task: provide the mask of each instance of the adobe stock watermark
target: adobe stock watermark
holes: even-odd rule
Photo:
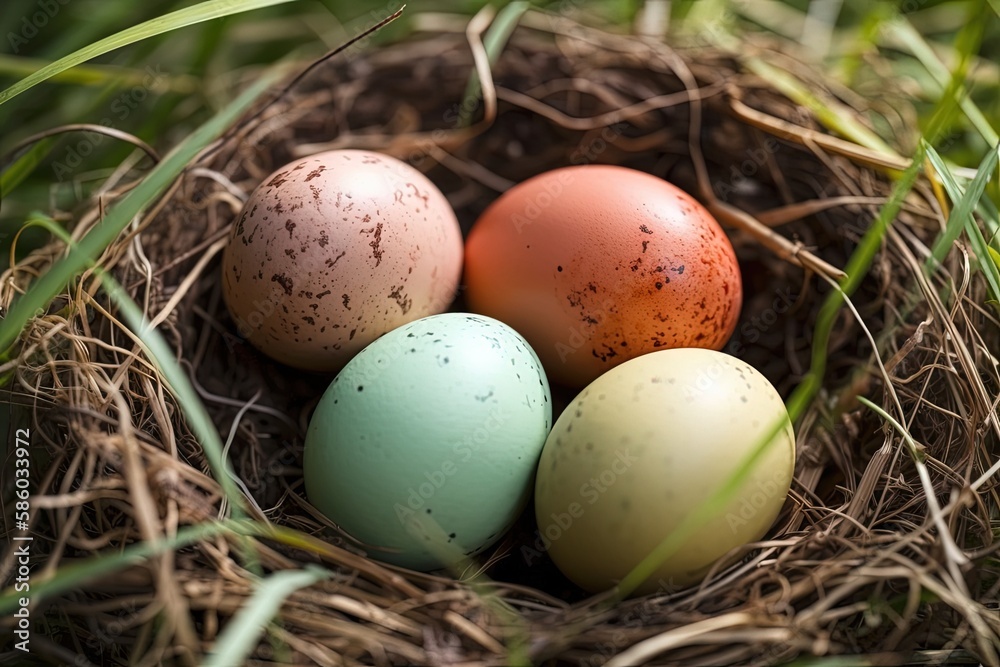
[[[571,528],[585,514],[588,507],[593,505],[630,470],[637,460],[627,449],[615,451],[616,458],[608,467],[582,484],[578,490],[580,501],[573,501],[560,511],[550,513],[551,522],[544,527],[536,529],[534,542],[521,546],[521,553],[526,565],[530,566]]]
[[[733,162],[730,166],[728,181],[717,181],[712,185],[717,198],[726,203],[733,194],[739,194],[751,188],[755,182],[751,180],[764,168],[771,156],[780,150],[781,146],[780,142],[772,136],[768,135],[762,140],[761,145],[753,148],[748,148],[745,153],[745,158],[737,164]]]
[[[124,605],[114,619],[109,621],[103,628],[96,623],[91,626],[91,634],[84,642],[91,652],[91,656],[99,660],[99,664],[105,664],[105,661],[110,659],[114,647],[121,639],[122,635],[140,619],[143,609],[137,605],[135,601],[131,600]],[[72,663],[73,667],[91,667],[95,665],[82,653],[77,655]]]
[[[234,350],[236,343],[248,341],[275,312],[282,304],[284,291],[276,288],[271,290],[264,298],[252,300],[253,309],[243,317],[231,314],[236,326],[237,337],[227,332],[224,336],[224,340],[230,352]]]
[[[44,29],[52,19],[56,17],[63,6],[69,4],[70,0],[37,0],[36,5],[38,10],[22,16],[18,32],[10,31],[6,37],[11,49],[11,53],[16,55],[20,53],[21,48],[26,45],[39,34],[40,30]]]
[[[778,322],[780,316],[786,313],[794,306],[796,299],[792,295],[789,287],[785,286],[774,291],[774,296],[769,306],[755,314],[741,324],[723,350],[733,356],[740,357],[746,350],[746,346],[755,344],[768,331]]]
[[[629,644],[628,630],[637,629],[662,622],[663,612],[663,604],[657,601],[661,596],[673,594],[682,589],[681,585],[675,584],[673,578],[659,578],[657,582],[657,590],[643,597],[641,601],[634,605],[622,616],[618,625],[619,629],[613,633],[604,641],[593,647],[595,651],[588,662],[595,667],[599,667]]]
[[[146,67],[144,75],[140,83],[119,93],[111,103],[110,110],[113,115],[106,116],[99,121],[99,125],[110,128],[126,120],[148,96],[153,89],[157,88],[166,75],[160,71],[160,65]],[[80,139],[66,147],[64,156],[52,165],[54,175],[61,182],[83,163],[84,159],[92,154],[99,145],[110,137],[102,133],[84,131]]]
[[[424,510],[430,512],[425,506],[474,456],[506,422],[507,418],[500,405],[496,405],[489,413],[481,425],[452,444],[452,455],[442,460],[436,467],[423,473],[424,481],[408,488],[405,503],[397,502],[393,507],[395,514],[402,525],[406,525],[408,521],[412,521],[418,511]]]
[[[565,340],[556,342],[554,348],[561,362],[565,363],[568,357],[578,351],[586,345],[592,334],[607,318],[609,313],[614,312],[615,301],[609,298],[603,301],[598,309],[591,309],[587,311],[587,322],[592,327],[588,333],[578,326],[572,326],[568,328],[568,334]]]
[[[543,190],[527,200],[520,211],[511,216],[511,222],[518,233],[522,233],[524,227],[535,223],[545,210],[559,198],[574,181],[574,175],[572,171],[561,170],[555,177],[546,179]],[[597,137],[581,142],[574,150],[570,157],[570,163],[575,166],[591,164],[614,143],[623,133],[628,124],[621,122],[616,122],[604,128]]]
[[[769,478],[763,480],[757,479],[754,483],[753,487],[748,496],[740,498],[739,508],[735,511],[731,511],[726,514],[726,523],[730,530],[735,534],[739,528],[746,526],[749,521],[753,520],[761,510],[770,506],[770,501],[780,495],[783,499],[787,495],[784,485],[784,474],[782,470],[774,470]],[[775,442],[772,441],[769,446]]]

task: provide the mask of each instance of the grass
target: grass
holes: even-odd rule
[[[0,93],[0,104],[7,103],[16,96],[53,77],[93,59],[123,47],[198,23],[220,18],[232,14],[290,2],[295,0],[244,0],[235,3],[230,0],[210,0],[203,3],[146,21],[102,39],[43,66]]]
[[[259,587],[245,607],[241,608],[221,633],[212,652],[203,663],[203,667],[225,667],[244,664],[256,646],[266,627],[277,613],[285,599],[296,590],[312,585],[329,577],[329,571],[313,566],[300,570],[287,570],[276,573],[260,581]]]
[[[141,563],[168,550],[178,549],[218,535],[229,534],[251,535],[259,533],[254,524],[246,521],[218,521],[184,528],[171,538],[155,543],[141,542],[128,546],[120,553],[99,555],[78,563],[61,567],[51,578],[41,581],[31,581],[31,597],[35,604],[74,590],[89,582]],[[19,608],[19,599],[24,595],[12,587],[0,593],[0,613],[8,615]]]

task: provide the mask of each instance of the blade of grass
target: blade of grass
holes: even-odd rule
[[[827,128],[860,145],[890,157],[898,159],[900,155],[880,137],[856,119],[856,113],[852,110],[842,110],[840,103],[828,97],[821,99],[812,92],[809,87],[788,71],[772,65],[758,57],[744,54],[740,41],[735,35],[719,26],[720,29],[703,31],[706,36],[723,48],[739,55],[741,63],[750,71],[765,79],[779,91],[790,99],[808,108],[819,122]]]
[[[178,530],[175,535],[153,544],[144,542],[131,545],[116,553],[102,553],[58,569],[52,578],[43,581],[31,580],[31,603],[35,604],[66,592],[80,589],[85,583],[110,574],[170,550],[176,550],[215,536],[228,533],[249,536],[261,533],[256,525],[247,521],[228,520],[207,522]],[[19,599],[26,594],[10,587],[0,595],[0,614],[7,615],[19,608]]]
[[[909,22],[902,18],[887,22],[886,27],[887,35],[896,40],[911,52],[920,62],[943,91],[949,85],[952,75],[917,30]],[[990,146],[996,146],[1000,138],[983,113],[968,95],[962,85],[956,93],[961,99],[960,105],[962,110],[976,129]]]
[[[957,199],[953,196],[961,190],[952,177],[953,190],[949,190],[949,195],[955,203],[944,229],[933,247],[931,255],[925,263],[925,268],[929,271],[933,269],[942,261],[972,217],[973,212],[982,198],[985,189],[997,166],[999,145],[987,153],[981,162],[975,178],[964,193]],[[940,166],[935,164],[935,169],[943,179]],[[950,174],[950,169],[945,167],[946,171]]]
[[[13,190],[25,180],[53,149],[58,139],[54,138],[46,138],[36,143],[0,173],[0,206],[5,198],[8,197]]]
[[[118,89],[142,84],[149,79],[149,72],[132,68],[98,65],[80,65],[53,75],[50,79],[52,82],[90,86],[112,85]],[[48,61],[40,59],[0,54],[0,76],[26,77],[48,65]],[[191,93],[197,91],[200,83],[197,78],[188,75],[160,74],[157,79],[158,85],[168,90],[181,93]]]
[[[174,356],[169,346],[158,330],[150,326],[143,312],[130,296],[109,274],[97,268],[103,282],[104,289],[115,303],[125,321],[144,346],[146,355],[166,381],[184,413],[187,421],[202,447],[213,473],[231,507],[236,518],[243,518],[245,510],[245,499],[234,480],[233,474],[223,453],[223,445],[212,419],[185,372]]]
[[[195,155],[234,122],[278,77],[278,70],[271,70],[256,81],[223,110],[195,131],[169,154],[132,190],[110,209],[106,217],[91,229],[78,245],[76,252],[55,264],[30,287],[27,292],[13,303],[7,315],[0,323],[0,359],[10,359],[11,348],[25,325],[37,313],[43,312],[52,299],[90,262],[96,259],[129,223],[156,199],[177,177]]]
[[[964,227],[972,249],[979,261],[979,265],[984,274],[989,285],[991,294],[994,300],[1000,300],[1000,270],[992,260],[987,242],[974,218],[967,214],[964,218]],[[941,156],[931,147],[927,145],[926,150],[928,159],[931,163],[949,196],[953,201],[960,202],[964,199],[965,192],[957,182]]]
[[[530,2],[517,0],[504,7],[498,14],[483,37],[483,44],[490,66],[494,65],[523,14],[530,8]],[[477,70],[474,67],[462,98],[463,102],[459,110],[458,127],[466,127],[470,124],[475,110],[481,98],[482,89]]]
[[[921,144],[911,164],[895,184],[888,200],[879,213],[872,225],[863,236],[845,268],[848,277],[841,282],[841,290],[829,293],[821,308],[817,320],[813,342],[811,367],[803,381],[790,396],[788,407],[794,421],[805,409],[820,385],[825,374],[826,351],[833,325],[844,303],[844,296],[851,297],[866,275],[890,225],[898,214],[906,197],[913,188],[918,174],[923,165],[925,144]]]
[[[256,646],[268,623],[276,615],[285,599],[297,590],[329,578],[330,572],[316,566],[309,566],[301,570],[287,570],[276,573],[261,581],[252,597],[241,607],[227,624],[218,638],[213,651],[203,663],[203,667],[227,667],[246,664],[246,660]]]
[[[755,468],[758,461],[788,423],[785,419],[777,420],[740,463],[733,474],[705,501],[699,504],[695,511],[686,515],[679,525],[666,536],[653,550],[620,581],[617,587],[615,598],[620,599],[628,596],[641,585],[653,576],[663,563],[674,554],[689,540],[692,535],[709,521],[720,515],[735,498],[738,491]]]
[[[790,73],[755,57],[747,57],[742,60],[749,70],[765,79],[790,99],[808,108],[820,123],[829,129],[865,147],[898,159],[899,154],[880,137],[856,119],[856,113],[852,110],[840,110],[840,105],[829,99],[821,99],[812,92],[810,88]]]
[[[833,326],[846,298],[850,298],[854,293],[867,273],[882,243],[889,226],[898,214],[906,197],[912,189],[932,143],[938,139],[944,127],[948,127],[958,111],[958,96],[947,93],[940,98],[930,116],[930,120],[909,167],[903,171],[894,185],[889,198],[851,256],[845,269],[847,277],[840,282],[841,289],[831,292],[822,304],[814,330],[810,370],[792,393],[786,404],[793,422],[803,413],[819,390],[825,373],[827,349]],[[961,85],[964,66],[960,63],[953,74],[947,89],[954,91]],[[970,48],[975,45],[967,40],[966,47]]]
[[[297,0],[211,0],[173,12],[144,22],[93,43],[45,66],[0,93],[0,105],[12,98],[55,75],[94,58],[127,45],[167,32],[198,23],[229,15],[295,1]]]

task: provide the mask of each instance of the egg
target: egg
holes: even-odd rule
[[[360,352],[339,373],[320,400],[311,419],[304,447],[305,491],[310,502],[348,534],[364,543],[371,557],[417,570],[430,570],[453,565],[491,546],[515,521],[531,495],[536,464],[551,423],[551,398],[544,370],[528,343],[509,326],[487,317],[462,313],[447,313],[418,320],[387,333]]]
[[[466,295],[471,309],[507,322],[526,337],[542,360],[552,381],[579,388],[623,361],[660,349],[680,347],[722,348],[736,327],[742,296],[740,272],[733,248],[720,226],[697,201],[673,185],[652,175],[619,166],[583,165],[548,171],[513,187],[492,204],[475,223],[466,242]]]
[[[422,173],[395,158],[367,151],[339,150],[316,154],[287,164],[266,178],[251,194],[233,228],[222,261],[223,294],[239,334],[261,351],[282,363],[309,370],[333,371],[382,334],[402,324],[446,310],[456,290],[462,266],[462,240],[457,218],[442,193]]]
[[[765,447],[725,505],[695,530],[636,592],[647,593],[698,581],[712,564],[735,548],[761,538],[774,522],[789,492],[795,460],[795,437],[786,409],[776,389],[752,366],[723,352],[694,348],[681,348],[654,352],[623,363],[591,382],[559,416],[544,446],[537,474],[535,502],[539,547],[545,548],[559,569],[582,588],[594,592],[613,587],[689,517],[711,499],[745,463],[758,446]],[[777,435],[767,442],[776,427]]]

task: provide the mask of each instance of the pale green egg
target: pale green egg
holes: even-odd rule
[[[304,457],[305,486],[309,501],[348,534],[364,543],[371,557],[414,569],[429,570],[452,565],[489,547],[513,524],[531,495],[536,466],[552,420],[549,384],[536,354],[517,332],[495,319],[463,313],[446,313],[417,320],[387,333],[357,354],[337,376],[315,408],[306,438]]]

